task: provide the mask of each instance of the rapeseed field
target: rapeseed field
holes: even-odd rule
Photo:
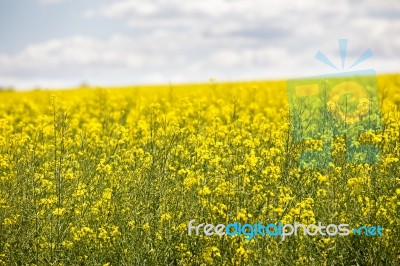
[[[181,85],[107,88],[78,88],[70,90],[39,90],[28,92],[0,92],[0,265],[400,265],[400,75],[378,76],[378,83],[383,125],[380,131],[367,133],[361,137],[377,147],[381,153],[379,163],[349,163],[346,159],[346,140],[339,136],[333,140],[333,162],[326,168],[299,167],[299,157],[304,150],[320,145],[318,141],[294,141],[291,132],[288,99],[285,82],[281,81],[193,84]],[[255,236],[250,242],[244,236],[188,235],[188,222],[193,219],[198,223],[227,224],[235,221],[252,224],[262,221],[310,224],[320,222],[337,224],[344,223],[354,226],[382,226],[384,236],[359,236],[354,234],[328,237],[300,235],[287,238]]]

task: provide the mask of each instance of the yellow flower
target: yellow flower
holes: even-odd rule
[[[111,200],[112,196],[112,189],[110,188],[106,188],[103,193],[103,199],[107,200]]]
[[[239,221],[247,222],[248,218],[251,218],[252,216],[252,215],[248,213],[246,209],[242,208],[241,208],[239,212],[237,214],[236,219]]]
[[[326,175],[318,175],[318,177],[317,177],[320,184],[327,182],[328,178]]]
[[[72,195],[74,197],[79,197],[84,196],[87,192],[87,188],[86,184],[80,183],[78,183],[77,189],[75,191]]]
[[[63,246],[68,249],[72,248],[73,246],[73,242],[66,240],[65,239],[62,243],[62,247]]]
[[[56,208],[52,213],[53,215],[58,216],[62,216],[64,214],[65,210],[65,208]]]
[[[248,255],[246,249],[245,250],[243,246],[241,246],[237,249],[236,250],[236,254],[245,261],[248,259]]]
[[[147,231],[148,229],[149,231],[150,227],[149,223],[145,223],[142,227],[143,229]]]
[[[187,189],[188,189],[197,184],[197,179],[193,176],[189,176],[185,178],[183,182],[184,187]]]
[[[320,197],[325,197],[328,193],[329,192],[325,189],[318,189],[317,192],[317,196]]]
[[[208,186],[204,186],[203,188],[199,189],[198,194],[201,196],[206,196],[211,194],[211,190],[210,189]]]
[[[280,207],[278,207],[274,209],[274,213],[275,212],[279,215],[281,215],[284,211],[284,209]]]
[[[173,217],[169,214],[171,213],[165,213],[161,215],[161,221],[167,221],[171,219]]]
[[[64,179],[67,180],[74,180],[76,177],[73,173],[72,171],[68,171],[64,176]]]
[[[245,162],[246,168],[250,170],[250,169],[254,168],[257,164],[258,160],[258,158],[259,157],[255,156],[255,153],[253,149],[251,153],[251,154],[247,156],[246,157]]]
[[[3,225],[11,225],[16,223],[16,221],[12,219],[8,218],[5,218],[3,221]]]

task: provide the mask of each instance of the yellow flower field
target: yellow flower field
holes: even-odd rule
[[[378,76],[384,130],[362,136],[381,150],[381,160],[376,164],[351,164],[346,161],[346,143],[343,137],[334,138],[333,163],[327,168],[316,169],[300,168],[298,162],[301,152],[312,146],[318,147],[318,141],[293,142],[290,130],[288,100],[285,81],[219,83],[117,88],[80,88],[62,91],[0,92],[0,265],[400,265],[400,75]],[[384,235],[380,237],[350,235],[328,237],[299,235],[285,239],[258,235],[248,242],[244,236],[188,236],[188,222],[193,219],[198,223],[227,224],[237,221],[242,223],[275,222],[312,224],[320,221],[326,224],[348,223],[352,226],[382,226]]]

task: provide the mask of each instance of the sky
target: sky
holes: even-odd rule
[[[92,85],[175,84],[189,82],[207,82],[211,79],[219,81],[256,80],[303,77],[374,68],[377,73],[400,72],[400,1],[396,0],[267,0],[88,0],[0,0],[0,87],[14,87],[20,89],[76,86],[83,83]],[[339,39],[348,39],[346,61],[343,70],[338,44]],[[373,56],[355,67],[348,69],[366,49],[371,49]],[[315,59],[317,52],[323,53],[338,69],[332,68]]]

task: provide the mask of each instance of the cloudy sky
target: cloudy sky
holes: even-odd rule
[[[338,46],[338,39],[348,39],[347,55],[344,71],[369,47],[374,56],[351,70],[372,68],[380,73],[400,71],[400,0],[298,0],[83,0],[0,0],[0,86],[12,86],[21,88],[44,87],[61,87],[77,85],[83,82],[95,85],[144,84],[194,82],[207,81],[211,78],[221,81],[298,77],[338,72],[315,59],[316,52],[321,51],[341,70],[341,61]]]

